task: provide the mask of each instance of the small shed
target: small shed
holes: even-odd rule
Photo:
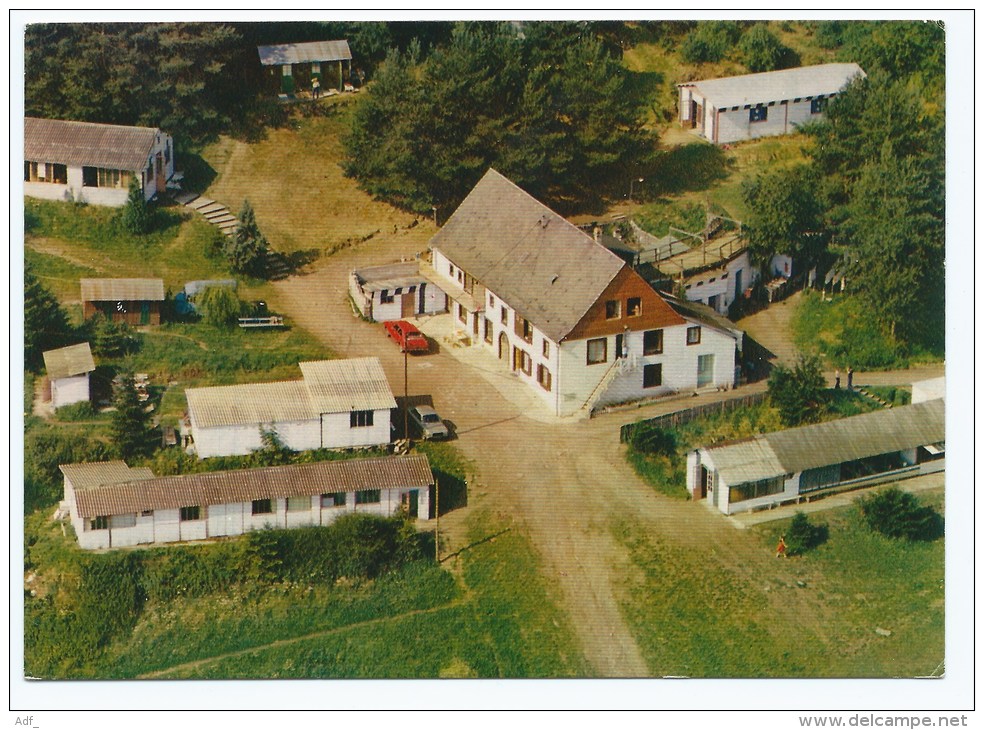
[[[90,400],[90,387],[89,374],[96,369],[88,342],[44,352],[43,357],[50,386],[52,407],[56,408]]]
[[[293,70],[293,65],[310,64],[311,77],[322,81],[322,64],[337,63],[338,77],[338,90],[344,90],[345,79],[351,76],[352,54],[346,39],[321,41],[263,46],[258,47],[259,58],[262,65],[271,67],[280,66],[282,73],[281,89],[284,94],[291,95],[296,91]],[[343,76],[343,65],[348,62],[348,76]]]
[[[132,325],[155,325],[160,324],[161,305],[165,298],[164,282],[160,279],[81,279],[81,297],[83,305],[83,315],[86,320],[100,312],[114,322],[122,322]]]
[[[350,275],[350,294],[354,303],[363,316],[377,322],[397,320],[420,315],[441,313],[447,310],[447,296],[441,289],[422,275],[417,260],[370,267],[354,271]]]

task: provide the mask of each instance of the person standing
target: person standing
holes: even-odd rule
[[[840,390],[840,385],[841,375],[839,370],[838,368],[835,372],[835,382],[834,387],[836,390]]]
[[[853,390],[853,380],[854,372],[853,368],[849,366],[847,370],[847,390]]]
[[[312,77],[312,95],[314,99],[318,99],[320,96],[320,82],[317,76]]]
[[[786,544],[784,540],[784,535],[780,535],[779,541],[776,550],[776,558],[786,557]]]

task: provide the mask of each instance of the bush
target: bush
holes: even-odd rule
[[[653,454],[671,457],[675,455],[677,446],[675,433],[660,428],[646,422],[641,422],[632,430],[631,443],[632,448],[641,453],[648,454]]]
[[[784,59],[790,51],[764,24],[756,24],[743,35],[739,44],[743,62],[752,72],[772,71],[780,67]]]
[[[932,541],[942,536],[944,531],[943,517],[930,506],[922,505],[915,496],[896,487],[893,487],[872,495],[859,498],[858,503],[865,524],[871,529],[892,538],[904,538],[911,541]]]
[[[787,426],[795,426],[817,420],[821,414],[825,382],[820,367],[819,359],[815,357],[801,356],[793,369],[777,364],[770,374],[768,382],[768,392],[770,400],[779,411],[783,424]]]
[[[196,307],[205,323],[215,326],[230,326],[236,324],[241,312],[242,304],[233,288],[225,286],[208,286],[196,296]]]
[[[110,458],[110,451],[107,445],[90,439],[77,433],[70,433],[45,427],[26,433],[24,445],[24,504],[25,514],[56,504],[63,497],[63,477],[58,468],[60,464],[101,461]]]
[[[680,45],[680,56],[689,63],[716,62],[722,60],[729,52],[738,40],[740,30],[738,25],[733,21],[712,21],[699,24],[697,28],[689,32]]]
[[[802,554],[807,551],[812,549],[827,541],[829,534],[829,530],[827,524],[812,524],[805,513],[799,511],[794,515],[788,530],[785,535],[785,540],[787,548],[787,554],[792,555]]]
[[[84,421],[92,419],[96,415],[91,403],[88,400],[64,406],[56,409],[55,414],[58,419],[62,421]]]

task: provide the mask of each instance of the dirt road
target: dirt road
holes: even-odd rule
[[[775,561],[721,516],[693,504],[657,495],[626,463],[617,437],[620,423],[684,408],[691,403],[674,400],[622,413],[609,413],[586,421],[560,421],[533,417],[523,399],[523,386],[510,390],[508,383],[491,384],[489,380],[506,375],[484,372],[443,351],[409,359],[409,395],[432,395],[437,410],[457,427],[459,449],[477,468],[468,501],[481,500],[496,510],[510,515],[525,527],[542,559],[547,577],[561,587],[566,610],[596,677],[639,677],[651,674],[620,612],[617,595],[629,569],[627,557],[610,532],[613,521],[627,514],[673,546],[700,552],[739,581],[757,588],[763,574],[776,573]],[[380,326],[364,322],[353,314],[347,293],[347,275],[352,268],[387,262],[415,253],[414,240],[397,237],[345,250],[317,263],[311,273],[276,283],[277,307],[341,356],[378,355],[396,394],[402,394],[404,358]],[[824,620],[817,605],[803,603],[802,614]],[[792,600],[811,602],[805,593]],[[699,401],[732,394],[710,394]]]

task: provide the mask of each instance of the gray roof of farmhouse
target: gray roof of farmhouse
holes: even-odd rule
[[[698,302],[678,298],[664,292],[662,296],[672,309],[682,316],[722,331],[742,341],[744,333],[734,322],[716,312],[713,308]]]
[[[57,349],[43,352],[46,373],[50,379],[66,378],[91,372],[96,370],[89,343],[87,342]]]
[[[433,477],[427,457],[421,453],[407,456],[391,456],[212,472],[162,477],[134,477],[129,481],[117,481],[91,485],[86,489],[75,492],[78,514],[83,518],[134,513],[146,510],[176,509],[182,507],[248,502],[256,499],[300,497],[369,489],[404,488],[426,488],[433,484]],[[93,467],[98,465],[65,465],[60,467],[65,474],[79,466]]]
[[[881,410],[842,419],[760,435],[740,441],[704,448],[718,472],[729,485],[741,484],[888,453],[906,450],[945,441],[945,405],[942,399],[917,404]]]
[[[377,357],[298,363],[303,375],[303,380],[192,388],[185,391],[191,417],[198,428],[295,422],[316,419],[323,413],[342,413],[354,410],[378,410],[396,407],[396,401]]]
[[[110,278],[100,279],[84,278],[80,280],[82,301],[163,301],[165,297],[164,284],[162,279],[136,279]]]
[[[347,60],[352,60],[352,55],[347,40],[324,41],[297,43],[263,46],[258,47],[259,57],[262,65],[279,65],[316,62],[327,62]]]
[[[738,107],[819,96],[825,96],[839,92],[856,75],[866,76],[864,72],[857,63],[831,63],[760,73],[688,82],[677,85],[695,87],[705,99],[719,109]]]
[[[551,339],[558,342],[571,332],[625,264],[620,258],[558,214],[552,211],[495,170],[490,168],[443,227],[431,240],[430,247],[440,251],[493,292]]]
[[[25,117],[24,160],[32,161],[133,171],[142,171],[147,165],[150,154],[160,130],[155,128],[115,125]]]

